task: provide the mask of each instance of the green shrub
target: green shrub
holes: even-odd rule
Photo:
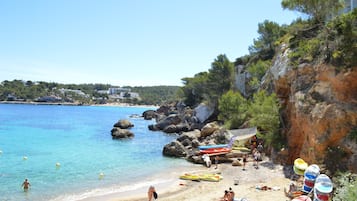
[[[335,189],[333,196],[333,201],[353,201],[357,200],[357,176],[356,174],[346,173],[339,173],[338,177],[333,178]]]

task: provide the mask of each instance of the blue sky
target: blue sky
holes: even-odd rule
[[[196,73],[207,71],[216,57],[221,54],[226,54],[231,61],[248,53],[248,47],[253,44],[253,39],[258,37],[257,30],[258,24],[267,19],[282,24],[289,24],[298,17],[297,13],[281,9],[281,0],[105,0],[2,0],[0,4],[0,81],[15,79],[64,83],[99,83],[126,86],[182,85],[181,79],[185,77],[193,77]]]

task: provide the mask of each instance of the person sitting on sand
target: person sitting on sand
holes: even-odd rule
[[[219,201],[234,201],[234,198],[235,194],[231,187],[230,186],[229,191],[227,190],[225,190],[224,195],[222,199]]]
[[[224,192],[224,196],[223,197],[220,201],[228,201],[229,195],[228,189],[227,191],[226,189]]]
[[[26,193],[27,190],[28,192],[29,186],[31,186],[29,182],[28,183],[28,179],[25,179],[22,185],[23,188]]]
[[[296,185],[292,182],[293,183],[290,183],[288,192],[285,187],[284,190],[284,192],[286,197],[288,197],[292,199],[292,198],[297,197],[303,194],[303,192],[299,190],[298,189],[297,185]]]
[[[229,201],[234,201],[235,194],[231,187],[229,189],[229,193],[230,197],[229,195]]]

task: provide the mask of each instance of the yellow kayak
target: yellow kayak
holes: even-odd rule
[[[221,175],[217,174],[201,174],[203,175],[199,175],[200,180],[204,181],[208,181],[217,182],[223,179],[223,177]]]
[[[190,174],[186,173],[186,174],[180,176],[179,178],[185,180],[199,181],[200,180],[200,176],[196,174]]]
[[[293,169],[294,171],[297,175],[304,175],[304,171],[307,169],[308,165],[303,159],[299,158],[297,158],[296,160],[295,158],[294,165]]]
[[[252,151],[248,148],[240,146],[242,147],[234,147],[236,146],[232,147],[232,150],[237,150],[243,152],[249,152]]]
[[[199,180],[206,181],[210,181],[217,182],[223,179],[223,177],[221,175],[212,173],[202,174],[191,174],[187,173],[185,174],[180,176],[179,178],[184,180],[201,181]]]

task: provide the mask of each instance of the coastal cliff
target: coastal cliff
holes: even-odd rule
[[[262,87],[268,88],[272,91],[276,93],[280,100],[281,106],[282,135],[286,140],[286,148],[280,151],[278,159],[283,163],[292,164],[294,159],[301,157],[309,163],[325,164],[330,171],[341,170],[349,170],[353,172],[357,172],[357,139],[356,135],[357,123],[357,67],[342,70],[337,67],[329,65],[317,65],[306,63],[294,68],[290,66],[288,57],[289,49],[284,49],[276,57],[272,66],[266,75]]]

